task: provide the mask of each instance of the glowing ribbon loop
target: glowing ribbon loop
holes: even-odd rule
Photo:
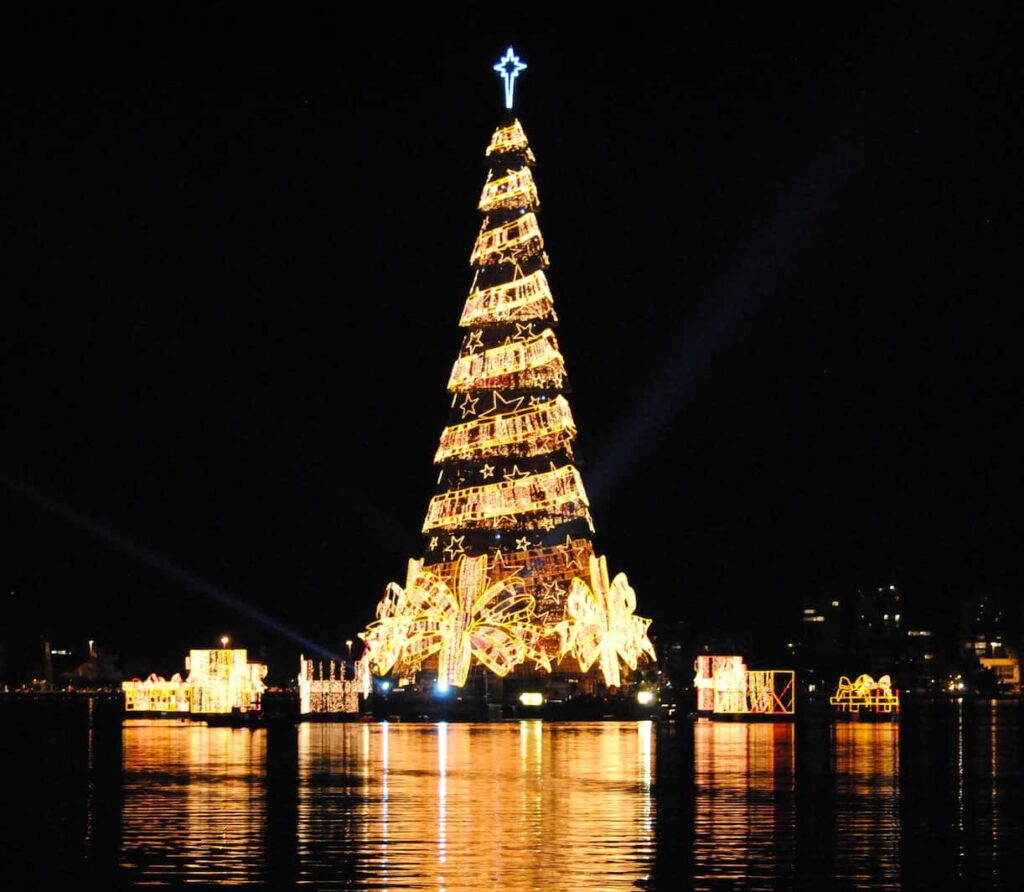
[[[406,642],[411,624],[415,618],[415,613],[401,586],[391,582],[386,588],[384,596],[377,606],[377,620],[358,636],[364,641],[366,649],[364,657],[371,669],[379,675],[386,675],[395,665],[399,659]],[[422,560],[409,560],[407,579],[416,578],[422,566]]]
[[[561,656],[571,652],[584,672],[598,662],[607,686],[619,686],[621,682],[619,659],[631,670],[636,670],[640,657],[646,653],[653,661],[657,657],[646,632],[652,620],[635,616],[636,596],[625,575],[620,572],[609,584],[606,558],[593,556],[589,560],[591,584],[574,577],[566,604],[567,619],[558,626],[562,639]]]
[[[488,585],[488,560],[486,556],[463,557],[456,564],[454,592],[440,577],[421,569],[406,588],[405,593],[415,617],[410,626],[404,649],[408,662],[419,663],[434,654],[438,654],[438,680],[460,687],[464,685],[473,659],[497,675],[504,676],[528,656],[527,641],[538,636],[533,626],[534,599],[523,591],[523,581],[515,575]]]
[[[575,436],[576,430],[568,402],[561,395],[554,400],[508,413],[498,414],[447,427],[443,430],[434,461],[439,464],[454,459],[480,459],[501,456],[519,456],[526,457],[545,453],[569,444]]]
[[[490,323],[508,322],[531,319],[550,319],[557,322],[552,297],[545,274],[541,269],[529,275],[497,286],[472,291],[466,301],[459,326],[468,327]]]
[[[537,217],[532,211],[513,220],[490,229],[487,228],[490,219],[485,217],[473,248],[470,260],[471,265],[491,265],[507,262],[515,255],[529,256],[541,252],[544,244]]]

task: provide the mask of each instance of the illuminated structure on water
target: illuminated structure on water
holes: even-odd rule
[[[835,694],[830,697],[830,703],[838,712],[856,714],[863,710],[868,713],[887,714],[898,713],[900,708],[899,693],[892,688],[890,677],[886,674],[875,680],[870,675],[862,674],[852,682],[845,675],[840,678]]]
[[[226,714],[261,710],[267,666],[263,664],[249,661],[246,649],[191,650],[185,663],[190,675],[184,680],[176,673],[169,681],[152,674],[144,682],[136,679],[122,683],[126,711],[204,714]]]
[[[465,333],[449,379],[450,413],[436,453],[437,488],[426,512],[424,556],[410,560],[404,584],[390,583],[377,609],[377,619],[362,634],[367,664],[374,672],[411,680],[422,670],[435,672],[441,690],[466,684],[473,666],[502,677],[517,669],[599,677],[609,686],[620,686],[625,673],[656,655],[646,632],[651,621],[635,616],[636,596],[622,572],[610,578],[605,557],[595,555],[591,539],[594,528],[582,479],[574,463],[575,424],[567,399],[566,369],[555,332],[558,321],[546,272],[549,262],[538,220],[539,198],[531,170],[535,158],[519,120],[511,118],[495,131],[485,153],[490,165],[478,207],[484,217],[470,257],[474,277],[459,322]],[[510,49],[494,68],[504,77],[507,107],[511,109],[516,75],[525,67]]]
[[[743,715],[784,717],[795,715],[795,672],[791,670],[749,670],[741,656],[701,655],[695,659],[695,687],[697,694],[697,713],[713,716],[739,716]]]
[[[344,670],[334,660],[330,660],[326,679],[324,675],[324,665],[322,661],[315,663],[300,655],[300,669],[297,681],[299,694],[299,710],[301,715],[318,714],[356,714],[359,710],[359,695],[362,691],[359,679],[343,679]]]

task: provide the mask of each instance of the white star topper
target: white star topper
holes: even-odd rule
[[[510,46],[501,60],[492,67],[502,76],[504,83],[505,100],[506,108],[511,110],[513,106],[513,101],[515,81],[521,71],[527,67],[514,52],[512,47]]]

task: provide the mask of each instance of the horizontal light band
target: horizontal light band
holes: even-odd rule
[[[549,327],[535,337],[512,342],[460,357],[454,363],[448,386],[449,392],[460,392],[500,386],[514,386],[518,383],[521,387],[550,386],[560,387],[565,374],[564,363],[553,331]]]
[[[497,210],[506,210],[530,207],[535,209],[539,203],[538,193],[530,170],[528,166],[516,171],[508,171],[505,176],[493,179],[489,176],[484,186],[478,207],[479,210],[486,213]]]
[[[543,247],[543,239],[536,215],[531,212],[491,229],[487,229],[488,219],[484,219],[481,230],[476,240],[470,259],[471,265],[486,265],[500,263],[518,248],[532,244],[539,252]]]
[[[545,273],[541,269],[529,275],[511,282],[471,292],[465,304],[459,326],[468,327],[483,324],[547,318],[557,321],[553,306],[553,301]]]
[[[515,152],[526,152],[527,163],[533,163],[535,159],[532,152],[529,148],[528,140],[520,121],[516,118],[511,125],[498,128],[493,132],[490,142],[484,154],[489,157],[493,154],[505,154]]]
[[[576,431],[569,404],[561,395],[554,400],[503,414],[488,416],[464,423],[447,427],[443,430],[434,461],[438,463],[450,460],[485,458],[497,456],[531,456],[553,451],[573,439]]]
[[[440,529],[496,528],[496,521],[517,514],[516,528],[530,528],[530,517],[589,518],[588,503],[579,473],[573,465],[567,465],[555,470],[486,485],[441,493],[431,499],[422,532]]]

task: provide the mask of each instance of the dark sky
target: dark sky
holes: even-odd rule
[[[98,638],[126,655],[179,654],[228,630],[250,647],[286,640],[237,606],[247,605],[333,650],[367,623],[386,582],[404,577],[435,477],[430,463],[447,410],[445,383],[458,346],[486,141],[502,114],[499,80],[489,67],[511,41],[530,67],[520,80],[520,115],[535,151],[550,270],[600,552],[632,579],[643,614],[713,627],[748,627],[860,584],[900,584],[911,623],[925,624],[979,584],[1020,597],[1021,172],[1024,99],[1011,59],[1021,44],[1021,15],[965,4],[920,13],[854,11],[831,18],[694,16],[684,31],[609,20],[587,36],[565,28],[480,27],[470,37],[435,23],[354,32],[312,16],[167,52],[150,32],[111,51],[27,53],[4,79],[0,190],[4,263],[5,511],[10,521],[2,567],[6,622],[51,625],[67,638]],[[210,26],[231,32],[229,12]]]

